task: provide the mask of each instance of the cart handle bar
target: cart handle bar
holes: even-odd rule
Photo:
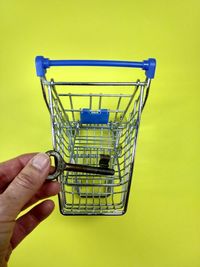
[[[123,67],[136,68],[140,68],[145,71],[146,77],[151,79],[154,78],[156,65],[156,61],[154,58],[150,58],[147,60],[142,61],[144,62],[124,61],[103,60],[51,60],[42,56],[37,56],[35,60],[37,76],[41,77],[45,77],[46,69],[53,66],[92,66],[113,67]]]

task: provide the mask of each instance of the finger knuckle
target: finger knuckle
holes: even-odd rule
[[[35,186],[36,182],[35,181],[31,175],[31,174],[24,172],[22,172],[18,174],[17,179],[16,181],[18,185],[28,190],[32,190]]]

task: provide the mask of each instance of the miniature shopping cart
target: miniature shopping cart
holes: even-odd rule
[[[61,191],[59,195],[60,212],[64,215],[121,215],[126,213],[132,178],[135,155],[137,136],[142,112],[148,96],[151,80],[155,76],[156,60],[151,58],[142,62],[122,61],[90,60],[50,60],[39,55],[36,59],[36,68],[37,74],[40,78],[44,99],[50,114],[52,126],[53,150],[48,153],[55,158],[56,175],[50,175],[50,179],[57,178],[61,185]],[[56,66],[80,66],[84,68],[85,66],[118,67],[137,68],[145,71],[145,77],[141,80],[135,80],[131,82],[88,82],[56,81],[46,78],[46,69]],[[91,76],[94,76],[94,72],[98,68],[88,68],[92,71]],[[129,87],[129,93],[125,90]]]

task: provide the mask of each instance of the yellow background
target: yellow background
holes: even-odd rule
[[[33,151],[44,151],[51,148],[51,141],[49,116],[42,98],[39,81],[35,74],[34,57],[40,54],[53,59],[102,59],[141,60],[154,56],[158,63],[156,77],[153,81],[147,105],[143,114],[138,143],[133,186],[131,192],[128,213],[121,217],[62,217],[57,208],[51,217],[40,225],[30,236],[25,239],[12,255],[10,263],[11,267],[41,266],[46,267],[64,266],[77,267],[195,267],[200,266],[200,246],[199,175],[199,138],[200,92],[198,83],[199,71],[199,32],[200,26],[199,13],[200,5],[198,0],[140,1],[129,0],[73,1],[28,0],[14,1],[0,1],[0,31],[1,35],[0,52],[0,120],[1,124],[0,137],[0,161],[5,160],[22,153]],[[91,74],[94,81],[96,74]]]

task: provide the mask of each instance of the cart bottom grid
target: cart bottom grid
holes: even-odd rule
[[[104,125],[79,125],[74,127],[74,141],[69,151],[70,155],[70,161],[73,163],[95,166],[99,166],[99,161],[102,154],[110,157],[109,168],[115,169],[115,175],[111,176],[104,176],[92,174],[64,171],[60,178],[60,181],[62,185],[62,190],[60,194],[61,212],[66,215],[68,214],[81,215],[86,214],[101,215],[119,215],[124,213],[128,193],[132,174],[132,156],[134,145],[136,141],[137,125],[134,120],[131,121],[123,125],[108,125],[107,127]],[[134,125],[134,130],[129,128]]]

